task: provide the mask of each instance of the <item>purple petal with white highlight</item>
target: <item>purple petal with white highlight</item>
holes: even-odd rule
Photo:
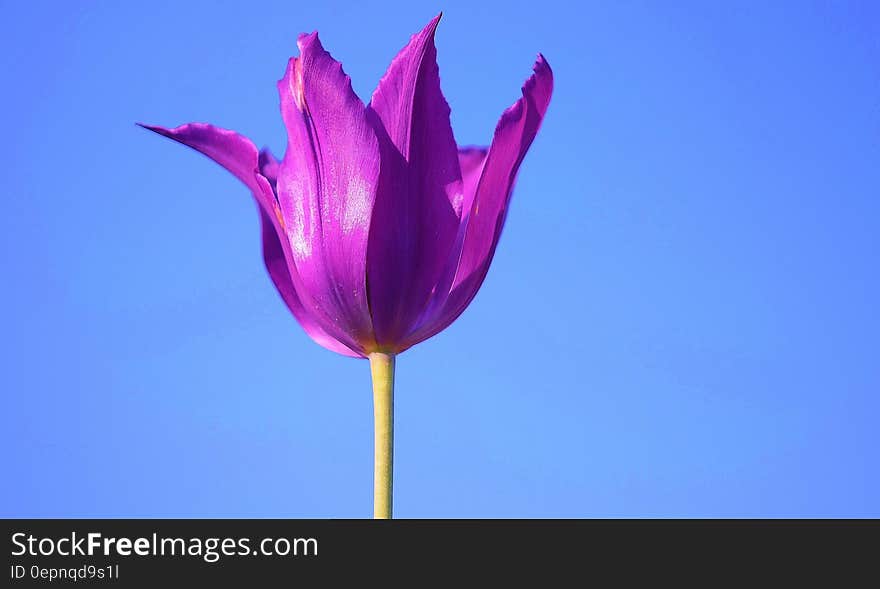
[[[299,38],[300,57],[290,60],[286,74],[279,84],[283,117],[288,133],[288,146],[278,176],[278,197],[295,268],[315,305],[347,339],[342,341],[362,354],[375,346],[366,287],[366,258],[369,229],[379,172],[379,151],[374,131],[367,121],[363,104],[353,91],[348,77],[337,62],[323,49],[316,33]]]

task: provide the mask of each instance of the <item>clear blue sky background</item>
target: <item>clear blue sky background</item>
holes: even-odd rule
[[[240,131],[281,153],[285,144],[275,88],[299,32],[317,29],[365,99],[397,50],[440,9],[445,14],[437,36],[442,81],[459,143],[486,143],[502,110],[515,100],[538,50],[556,70],[556,90],[545,124],[522,168],[510,218],[490,274],[474,303],[450,329],[399,357],[396,408],[396,514],[402,517],[763,516],[880,516],[878,301],[880,297],[880,10],[876,2],[467,2],[225,2],[3,2],[0,30],[3,204],[0,220],[3,325],[0,424],[0,516],[235,516],[358,517],[371,515],[372,419],[368,364],[329,353],[311,342],[287,312],[262,268],[257,215],[247,190],[212,161],[134,126],[135,120],[168,125],[203,120]]]

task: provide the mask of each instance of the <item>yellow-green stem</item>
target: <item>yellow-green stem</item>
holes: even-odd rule
[[[369,356],[372,376],[374,408],[374,519],[390,519],[392,515],[393,459],[393,400],[395,359],[393,354],[371,353]]]

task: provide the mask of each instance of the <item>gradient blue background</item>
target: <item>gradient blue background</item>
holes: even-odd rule
[[[308,340],[284,307],[262,268],[256,211],[247,190],[209,159],[133,126],[136,120],[169,125],[204,120],[240,131],[281,153],[285,143],[275,88],[299,32],[317,29],[366,99],[396,51],[441,8],[446,12],[437,35],[442,82],[459,143],[486,143],[502,110],[516,99],[537,51],[543,51],[556,73],[556,91],[545,123],[522,168],[510,217],[491,271],[477,299],[452,328],[399,357],[396,408],[396,515],[403,517],[760,516],[880,516],[880,391],[878,242],[880,216],[880,9],[876,2],[595,2],[336,3],[284,2],[3,3],[0,37],[3,192],[2,239],[2,406],[0,410],[0,516],[235,516],[358,517],[371,515],[372,419],[368,364],[329,353]]]

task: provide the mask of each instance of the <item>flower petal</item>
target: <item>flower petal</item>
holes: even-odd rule
[[[450,110],[441,92],[434,39],[439,16],[413,37],[394,59],[374,92],[368,110],[372,113],[382,151],[382,168],[370,235],[367,270],[371,311],[377,340],[381,348],[393,349],[411,328],[425,307],[441,275],[454,243],[459,220],[452,203],[462,201],[462,184],[457,150],[449,119]]]
[[[320,345],[337,353],[353,356],[360,356],[327,334],[318,324],[317,320],[305,309],[297,295],[289,269],[284,247],[278,233],[279,226],[274,189],[278,164],[276,159],[266,150],[259,153],[251,141],[238,133],[203,123],[191,123],[171,129],[148,125],[141,126],[186,145],[206,155],[231,172],[249,188],[257,202],[261,223],[264,261],[271,279],[291,312],[310,337]]]
[[[475,196],[478,183],[482,173],[485,160],[488,149],[484,147],[470,147],[459,148],[459,162],[461,170],[462,180],[462,187],[461,198],[458,202],[453,204],[459,217],[463,219],[462,210],[470,211]]]
[[[549,104],[553,85],[552,71],[543,56],[539,54],[533,73],[522,88],[523,97],[504,112],[496,128],[492,143],[482,165],[482,171],[475,191],[472,205],[463,207],[462,225],[464,233],[460,254],[448,296],[444,300],[441,292],[437,296],[443,305],[431,305],[420,322],[420,327],[409,336],[407,347],[432,336],[451,324],[464,310],[479,290],[489,268],[504,222],[517,171],[540,126]]]
[[[290,270],[287,251],[279,235],[279,225],[276,215],[267,212],[263,207],[259,207],[262,236],[264,262],[271,279],[286,305],[307,334],[318,344],[334,352],[353,357],[362,357],[359,353],[353,351],[329,335],[320,325],[315,317],[311,315],[303,305],[296,291]],[[264,149],[259,154],[260,170],[274,190],[276,183],[279,164],[277,160],[269,151]]]
[[[468,223],[466,236],[453,288],[468,280],[474,273],[484,275],[492,258],[502,228],[517,172],[526,153],[537,133],[549,103],[553,85],[552,70],[540,54],[534,68],[534,73],[523,86],[523,97],[503,113],[496,129],[476,192]]]
[[[341,67],[322,47],[316,33],[299,38],[300,57],[292,59],[279,85],[283,118],[288,132],[288,147],[279,170],[278,197],[294,264],[306,292],[297,286],[297,292],[333,323],[337,332],[344,333],[348,339],[342,341],[360,353],[374,347],[366,283],[366,256],[370,222],[379,174],[379,156],[376,136],[365,115],[365,107],[352,90],[350,80]]]
[[[258,151],[251,140],[233,131],[202,123],[191,123],[172,128],[137,123],[141,127],[155,132],[194,149],[210,158],[233,174],[250,189],[261,206],[271,208],[272,196],[266,194],[258,179],[260,172]]]

